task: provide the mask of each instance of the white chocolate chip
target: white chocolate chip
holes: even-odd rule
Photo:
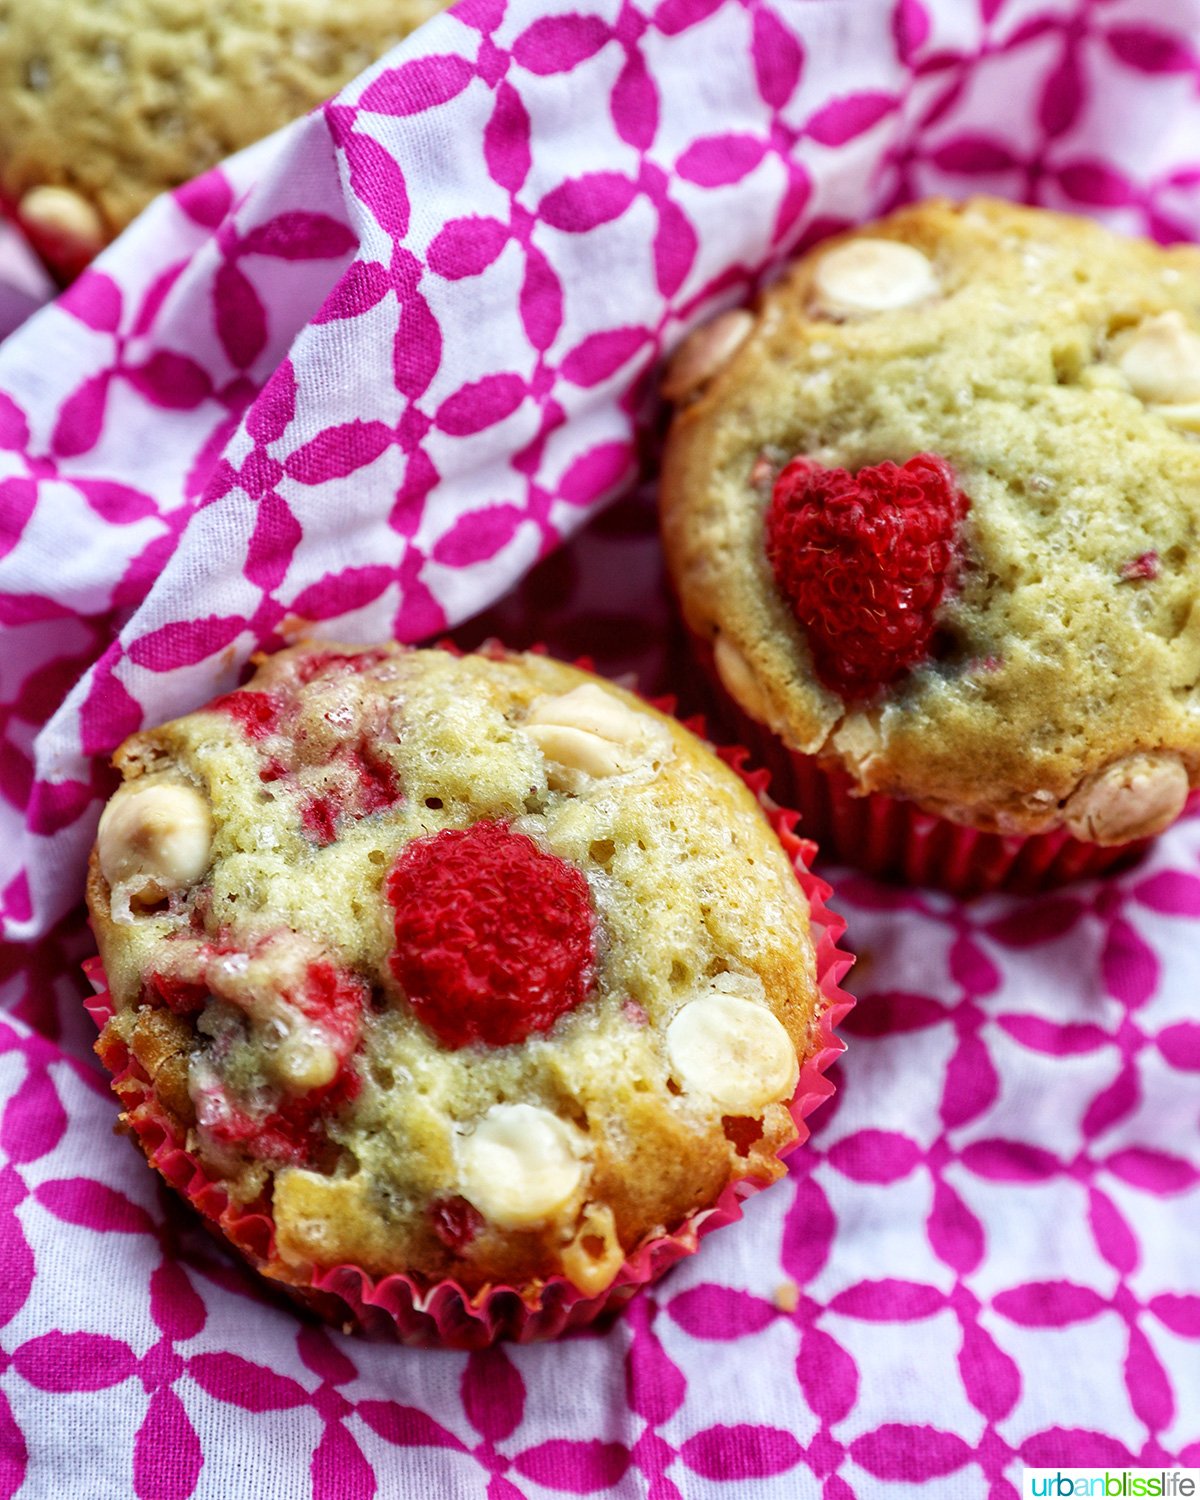
[[[1117,363],[1136,396],[1169,419],[1171,407],[1187,407],[1200,400],[1200,335],[1188,328],[1179,311],[1171,311],[1147,319],[1140,324],[1121,350]]]
[[[582,777],[604,778],[630,771],[652,751],[664,757],[670,749],[668,733],[653,719],[630,709],[617,696],[590,682],[542,702],[526,717],[525,729],[546,757],[549,786],[561,790],[578,790]]]
[[[617,1234],[613,1212],[609,1205],[585,1204],[574,1238],[562,1249],[562,1266],[565,1275],[578,1289],[588,1295],[595,1295],[609,1286],[624,1261],[624,1251]]]
[[[551,1112],[538,1106],[520,1103],[494,1105],[470,1134],[457,1141],[460,1192],[492,1223],[501,1228],[518,1229],[542,1225],[562,1210],[576,1195],[584,1176],[583,1143],[577,1132]]]
[[[818,309],[834,317],[848,317],[903,308],[925,301],[937,294],[939,286],[930,261],[923,253],[911,246],[897,241],[859,237],[829,251],[819,260],[814,275],[813,286]]]
[[[842,757],[844,764],[861,786],[865,786],[874,766],[880,758],[883,742],[877,719],[865,712],[857,711],[848,714],[831,737],[830,744]]]
[[[549,777],[551,786],[561,787],[564,783],[561,770],[578,771],[595,778],[609,777],[623,771],[632,759],[623,746],[588,731],[564,725],[546,724],[529,726],[529,733],[552,766]]]
[[[46,185],[34,188],[24,194],[17,207],[17,219],[35,241],[48,241],[56,254],[68,257],[89,258],[99,252],[105,241],[104,227],[96,208],[77,193],[67,188]]]
[[[229,1101],[219,1076],[208,1060],[203,1050],[197,1049],[191,1055],[188,1072],[188,1092],[196,1111],[198,1123],[202,1129],[210,1129],[229,1122],[231,1112]]]
[[[1160,833],[1178,818],[1187,800],[1190,785],[1187,771],[1177,756],[1161,753],[1140,753],[1117,760],[1085,780],[1066,802],[1064,813],[1065,825],[1077,838],[1100,845],[1117,845]]]
[[[790,733],[785,718],[774,710],[747,660],[727,636],[718,634],[713,643],[714,665],[719,679],[728,694],[753,721],[766,725],[787,742]]]
[[[759,723],[769,723],[768,710],[762,693],[749,665],[741,653],[725,635],[718,635],[714,642],[714,663],[717,674],[726,691],[751,719]]]
[[[674,1076],[686,1091],[708,1095],[727,1112],[739,1115],[757,1115],[769,1104],[791,1097],[798,1077],[798,1062],[794,1046],[784,1026],[767,1006],[714,989],[687,1002],[675,1015],[667,1030],[667,1051]]]
[[[633,744],[645,735],[646,716],[635,712],[616,696],[595,683],[585,683],[564,694],[543,701],[529,714],[526,722],[531,725],[568,726],[591,732],[615,744]]]
[[[180,782],[156,781],[126,783],[111,798],[100,819],[97,846],[101,870],[116,898],[153,903],[196,882],[204,873],[210,861],[213,826],[211,812],[205,799],[193,788]]]
[[[1155,413],[1174,426],[1190,432],[1200,432],[1200,400],[1188,403],[1154,404],[1150,407]]]
[[[338,1074],[339,1062],[335,1051],[311,1029],[306,1028],[292,1033],[274,1050],[266,1054],[266,1067],[271,1076],[289,1093],[303,1095],[330,1084]]]
[[[755,1001],[761,1005],[766,1003],[765,987],[760,977],[753,973],[745,973],[729,970],[717,974],[711,980],[711,985],[714,990],[743,999]]]
[[[672,356],[662,382],[662,394],[669,401],[678,402],[700,390],[733,355],[753,329],[754,317],[742,308],[722,313],[687,336]]]

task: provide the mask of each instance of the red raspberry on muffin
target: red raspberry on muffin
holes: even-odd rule
[[[776,480],[766,523],[767,550],[778,584],[807,633],[816,672],[826,685],[846,698],[859,698],[891,683],[928,657],[940,606],[953,581],[958,526],[970,506],[943,461],[923,453],[900,465],[887,462],[851,473],[798,458],[787,464]]]

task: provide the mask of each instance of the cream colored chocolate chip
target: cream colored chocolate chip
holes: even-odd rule
[[[1085,780],[1066,802],[1064,813],[1066,827],[1079,839],[1102,845],[1115,845],[1158,834],[1173,823],[1183,810],[1189,791],[1189,777],[1183,763],[1174,754],[1142,753],[1119,759]]]
[[[564,1274],[580,1291],[593,1296],[609,1286],[624,1261],[624,1252],[617,1234],[613,1212],[609,1205],[585,1204],[579,1225],[571,1242],[562,1249],[562,1265]]]
[[[128,782],[113,795],[101,816],[98,833],[98,851],[101,870],[110,887],[142,902],[155,902],[196,882],[204,873],[210,861],[213,826],[211,812],[205,799],[192,787],[179,782],[155,781],[144,783]]]
[[[1200,401],[1200,335],[1188,328],[1179,311],[1171,311],[1147,319],[1138,327],[1120,352],[1118,365],[1136,396],[1169,419],[1171,407],[1190,409],[1189,404]]]
[[[678,402],[700,390],[733,355],[753,329],[754,317],[744,309],[735,309],[721,314],[692,332],[683,341],[670,359],[661,387],[663,396],[669,401]]]
[[[551,1112],[538,1106],[522,1104],[495,1104],[471,1132],[457,1143],[460,1192],[492,1223],[501,1228],[523,1229],[545,1223],[574,1198],[584,1177],[583,1144],[577,1132]]]
[[[1149,409],[1174,426],[1189,432],[1200,432],[1200,400],[1184,403],[1151,404]]]
[[[267,1054],[266,1067],[271,1076],[289,1093],[302,1095],[330,1084],[337,1075],[339,1067],[337,1055],[330,1046],[314,1033],[307,1029],[289,1034],[275,1050]]]
[[[24,194],[17,207],[17,219],[33,238],[51,240],[58,249],[89,257],[99,252],[105,241],[103,223],[95,207],[77,193],[67,188],[46,185],[34,188]]]
[[[760,723],[769,723],[769,717],[765,699],[749,665],[742,654],[725,635],[718,635],[714,642],[714,663],[717,674],[724,688],[749,717]]]
[[[548,760],[548,783],[555,789],[573,789],[579,773],[596,778],[609,777],[631,769],[652,745],[666,749],[665,734],[655,721],[628,708],[622,701],[596,684],[587,683],[541,703],[527,716],[524,727]]]
[[[529,732],[549,762],[560,768],[582,772],[589,776],[603,778],[617,774],[625,769],[631,758],[622,746],[590,732],[566,725],[545,724],[530,726]],[[551,786],[562,786],[563,778],[552,770],[549,778]]]
[[[677,1012],[667,1029],[667,1051],[673,1074],[686,1091],[707,1094],[728,1112],[741,1115],[757,1115],[769,1104],[791,1097],[798,1077],[798,1058],[788,1033],[775,1015],[766,1006],[713,990],[689,1001]]]
[[[848,713],[829,741],[842,757],[845,765],[861,786],[867,783],[875,764],[879,761],[883,747],[883,740],[877,720],[868,713],[859,711]]]
[[[711,980],[711,986],[714,990],[740,998],[764,1004],[766,999],[766,991],[761,979],[756,973],[745,973],[729,970],[717,974]]]
[[[940,290],[931,263],[924,254],[910,245],[891,240],[861,238],[847,242],[824,255],[817,264],[813,285],[817,304],[820,310],[835,317],[848,317],[908,307],[933,297]]]

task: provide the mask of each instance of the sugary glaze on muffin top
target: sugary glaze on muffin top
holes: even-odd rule
[[[772,727],[793,749],[843,765],[864,792],[892,793],[979,828],[1026,834],[1061,825],[1091,842],[1117,843],[1159,830],[1177,816],[1200,767],[1200,251],[1127,239],[1080,219],[988,200],[923,203],[809,251],[754,311],[725,314],[684,346],[663,389],[679,403],[665,461],[663,525],[672,571],[690,627],[711,644],[722,682],[750,716]],[[925,464],[924,495],[916,494],[911,465]]]
[[[796,1134],[787,1106],[812,1038],[817,995],[806,903],[779,843],[743,782],[682,726],[621,689],[543,656],[310,645],[266,658],[245,688],[124,744],[115,758],[125,780],[104,812],[90,873],[88,902],[117,1011],[98,1044],[117,1069],[127,1048],[198,1159],[242,1202],[271,1204],[281,1278],[337,1263],[456,1279],[470,1289],[563,1273],[587,1292],[606,1286],[630,1249],[711,1203],[733,1178],[779,1175],[778,1153]]]

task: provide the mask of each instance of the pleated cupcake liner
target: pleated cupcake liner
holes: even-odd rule
[[[1080,840],[1063,827],[1028,835],[1006,835],[978,830],[922,809],[916,803],[877,792],[862,794],[845,769],[791,749],[767,726],[752,718],[728,692],[715,669],[711,644],[693,637],[693,645],[719,725],[747,746],[755,761],[768,769],[777,795],[799,811],[803,833],[818,843],[823,859],[853,866],[873,876],[903,884],[934,887],[965,898],[991,892],[1034,894],[1124,869],[1137,862],[1155,840],[1151,837],[1109,847]],[[1200,796],[1192,794],[1187,811],[1200,806]]]

